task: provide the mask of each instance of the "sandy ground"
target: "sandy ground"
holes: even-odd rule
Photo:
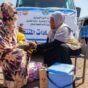
[[[79,85],[81,82],[81,80],[76,81],[76,88],[88,88],[88,58],[86,62],[86,67],[85,80],[83,84]],[[77,76],[81,76],[82,72],[83,63],[83,59],[78,59],[77,68]]]
[[[85,79],[84,84],[83,82],[80,86],[79,84],[81,83],[81,80],[76,81],[76,88],[88,88],[88,44],[86,45],[85,46],[85,42],[82,48],[83,53],[87,52],[86,53],[86,64],[85,75]],[[77,65],[77,73],[76,71],[77,75],[77,76],[81,76],[82,72],[83,62],[84,59],[80,58],[78,58]]]

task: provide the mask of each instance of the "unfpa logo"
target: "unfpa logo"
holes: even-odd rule
[[[48,15],[49,13],[48,9],[46,9],[42,11],[43,16],[44,15]]]

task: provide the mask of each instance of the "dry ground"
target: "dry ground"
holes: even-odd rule
[[[88,58],[86,62],[86,73],[85,73],[85,80],[83,84],[79,85],[81,83],[81,80],[78,81],[76,81],[76,88],[88,88]],[[77,64],[77,76],[80,76],[82,74],[83,59],[80,59],[78,60],[78,64]],[[78,85],[79,85],[79,86]]]

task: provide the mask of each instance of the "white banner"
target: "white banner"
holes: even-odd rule
[[[50,17],[49,19],[50,14],[54,12],[55,10],[37,8],[33,9],[35,8],[18,8],[17,12],[18,10],[18,26],[21,22],[22,23],[24,28],[25,28],[25,35],[27,39],[27,40],[31,41],[44,42],[46,41],[47,35],[50,29],[50,25],[49,21]],[[65,23],[66,23],[72,28],[73,32],[76,32],[77,28],[76,15],[74,14],[77,14],[73,11],[64,9],[64,10],[59,11],[61,10],[57,10],[60,12],[62,11],[65,15],[66,13],[65,19]]]
[[[22,23],[24,28],[25,28],[25,35],[28,41],[29,40],[34,40],[42,42],[40,41],[46,41],[47,34],[50,29],[49,22],[49,15],[45,16],[47,15],[44,15],[40,12],[33,12],[35,11],[31,12],[33,11],[25,12],[23,11],[22,13],[22,11],[18,13],[18,26],[21,22]]]

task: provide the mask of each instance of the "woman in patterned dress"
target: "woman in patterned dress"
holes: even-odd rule
[[[9,4],[3,3],[0,8],[1,9],[0,12],[0,53],[1,57],[0,59],[3,65],[4,74],[5,76],[5,80],[7,80],[11,82],[12,82],[12,81],[16,83],[15,85],[13,85],[10,87],[9,88],[20,88],[23,84],[24,83],[20,82],[24,80],[22,79],[25,79],[26,75],[27,58],[26,52],[22,49],[17,48],[16,32],[17,32],[16,24],[16,20],[15,9],[10,5],[12,4]],[[18,83],[19,83],[23,83],[22,84],[20,84],[20,87],[17,87],[17,82]]]

